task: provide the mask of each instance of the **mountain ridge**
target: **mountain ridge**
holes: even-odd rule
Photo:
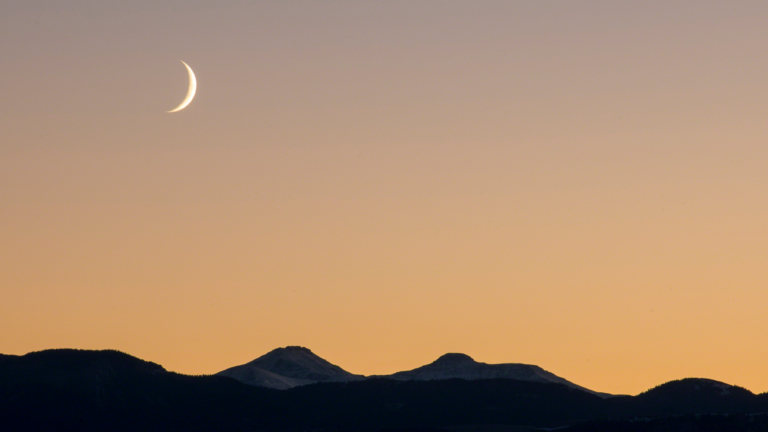
[[[514,363],[490,364],[476,361],[468,355],[460,353],[446,353],[431,363],[411,370],[398,372],[384,377],[399,380],[432,380],[457,378],[469,380],[482,379],[513,379],[545,383],[549,382],[563,384],[569,387],[597,395],[601,397],[611,397],[611,394],[594,391],[573,383],[535,365]]]
[[[374,375],[368,376],[353,374],[313,353],[310,349],[298,345],[275,349],[245,364],[232,367],[215,374],[230,377],[246,384],[283,390],[299,386],[322,382],[343,382],[377,378],[385,378],[402,381],[416,380],[421,381],[452,379],[476,380],[481,379],[512,379],[544,383],[557,383],[602,397],[610,397],[615,396],[608,393],[597,392],[573,383],[538,366],[515,363],[489,364],[476,361],[465,353],[446,353],[433,362],[411,370],[402,371],[387,375]]]
[[[167,371],[162,366],[116,351],[50,350],[18,356],[0,356],[0,431],[51,430],[180,431],[325,430],[331,432],[402,430],[475,430],[476,425],[500,425],[495,430],[531,431],[535,428],[561,428],[565,431],[691,431],[691,426],[716,425],[715,430],[732,432],[768,430],[768,401],[768,393],[756,395],[745,389],[709,379],[691,378],[668,382],[635,396],[604,398],[561,384],[497,378],[469,380],[453,378],[434,380],[400,380],[381,378],[341,382],[322,382],[281,390],[248,385],[225,376],[189,376]],[[450,356],[439,363],[470,363],[466,357]]]

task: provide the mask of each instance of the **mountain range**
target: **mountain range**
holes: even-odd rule
[[[117,351],[49,350],[21,355],[0,355],[0,431],[295,431],[454,431],[517,432],[556,429],[563,432],[654,431],[768,431],[768,394],[755,394],[743,388],[707,379],[691,378],[668,382],[635,396],[605,397],[558,378],[534,366],[519,369],[505,365],[485,365],[463,355],[449,354],[421,368],[382,377],[363,377],[349,373],[317,357],[305,348],[291,347],[279,349],[246,364],[293,381],[293,387],[280,390],[259,385],[249,385],[225,375],[189,376],[170,372],[159,365]]]
[[[519,364],[489,364],[476,361],[466,354],[454,353],[445,354],[430,364],[412,370],[399,372],[389,375],[376,375],[369,377],[353,374],[319,357],[308,348],[297,346],[289,346],[284,348],[278,348],[248,363],[221,371],[217,375],[230,377],[246,384],[278,389],[286,389],[321,382],[339,382],[358,381],[370,378],[379,378],[403,381],[415,380],[422,381],[453,379],[475,380],[484,379],[510,379],[543,383],[557,383],[603,397],[610,397],[610,394],[596,392],[575,384],[535,365]]]

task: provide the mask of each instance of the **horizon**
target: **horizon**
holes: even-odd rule
[[[549,372],[574,384],[581,385],[540,365],[514,362],[503,362],[493,363],[475,359],[470,354],[459,352],[446,352],[426,363],[403,369],[384,373],[361,373],[349,370],[330,359],[320,356],[309,347],[297,345],[287,345],[275,348],[255,357],[238,364],[228,366],[215,372],[194,374],[170,369],[161,364],[147,358],[141,358],[123,350],[108,348],[97,349],[79,348],[49,348],[32,351],[22,354],[10,354],[14,355],[22,355],[47,351],[66,350],[71,349],[96,352],[103,351],[112,351],[122,353],[139,359],[157,364],[168,371],[193,376],[209,376],[216,375],[232,367],[244,365],[279,350],[287,350],[291,348],[296,348],[307,351],[317,357],[353,375],[361,376],[365,378],[385,378],[396,373],[414,370],[434,363],[447,356],[463,356],[476,363],[490,365],[498,365],[513,364],[539,367],[545,371]],[[671,382],[689,379],[697,379],[715,382],[746,389],[754,394],[768,394],[768,391],[760,392],[754,391],[736,383],[724,382],[713,377],[684,376],[658,383],[636,393],[609,393],[614,396],[622,396],[626,395],[635,396],[664,384]],[[584,385],[583,387],[593,392],[610,394]]]
[[[699,1],[468,2],[449,0],[348,2],[148,1],[117,2],[36,0],[3,5],[0,23],[0,353],[17,355],[51,348],[116,349],[184,374],[215,373],[289,343],[308,347],[325,359],[359,375],[385,374],[425,365],[447,352],[465,353],[480,362],[534,364],[590,390],[633,395],[667,381],[691,377],[714,379],[761,393],[768,391],[767,345],[768,175],[768,56],[768,3]]]

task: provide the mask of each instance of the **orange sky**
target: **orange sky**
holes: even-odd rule
[[[596,391],[634,394],[669,380],[692,376],[712,378],[760,392],[768,391],[768,343],[768,173],[767,3],[758,2],[657,1],[499,2],[403,1],[359,2],[141,1],[93,2],[17,2],[0,10],[0,352],[12,354],[57,347],[118,349],[183,373],[213,373],[250,360],[280,346],[301,345],[356,374],[386,374],[423,365],[448,352],[464,352],[479,361],[531,363]],[[165,114],[183,99],[188,80],[180,58],[197,72],[198,95],[186,110]]]

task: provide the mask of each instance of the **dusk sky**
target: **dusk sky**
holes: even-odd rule
[[[286,345],[302,345],[354,374],[386,374],[427,364],[446,352],[463,352],[484,363],[532,363],[585,387],[604,392],[634,394],[675,378],[702,377],[768,392],[768,79],[768,1],[181,1],[5,1],[0,8],[0,353],[13,354],[52,348],[117,349],[185,374],[212,374]],[[167,114],[184,99],[189,80],[182,59],[197,75],[197,95],[187,109]]]

